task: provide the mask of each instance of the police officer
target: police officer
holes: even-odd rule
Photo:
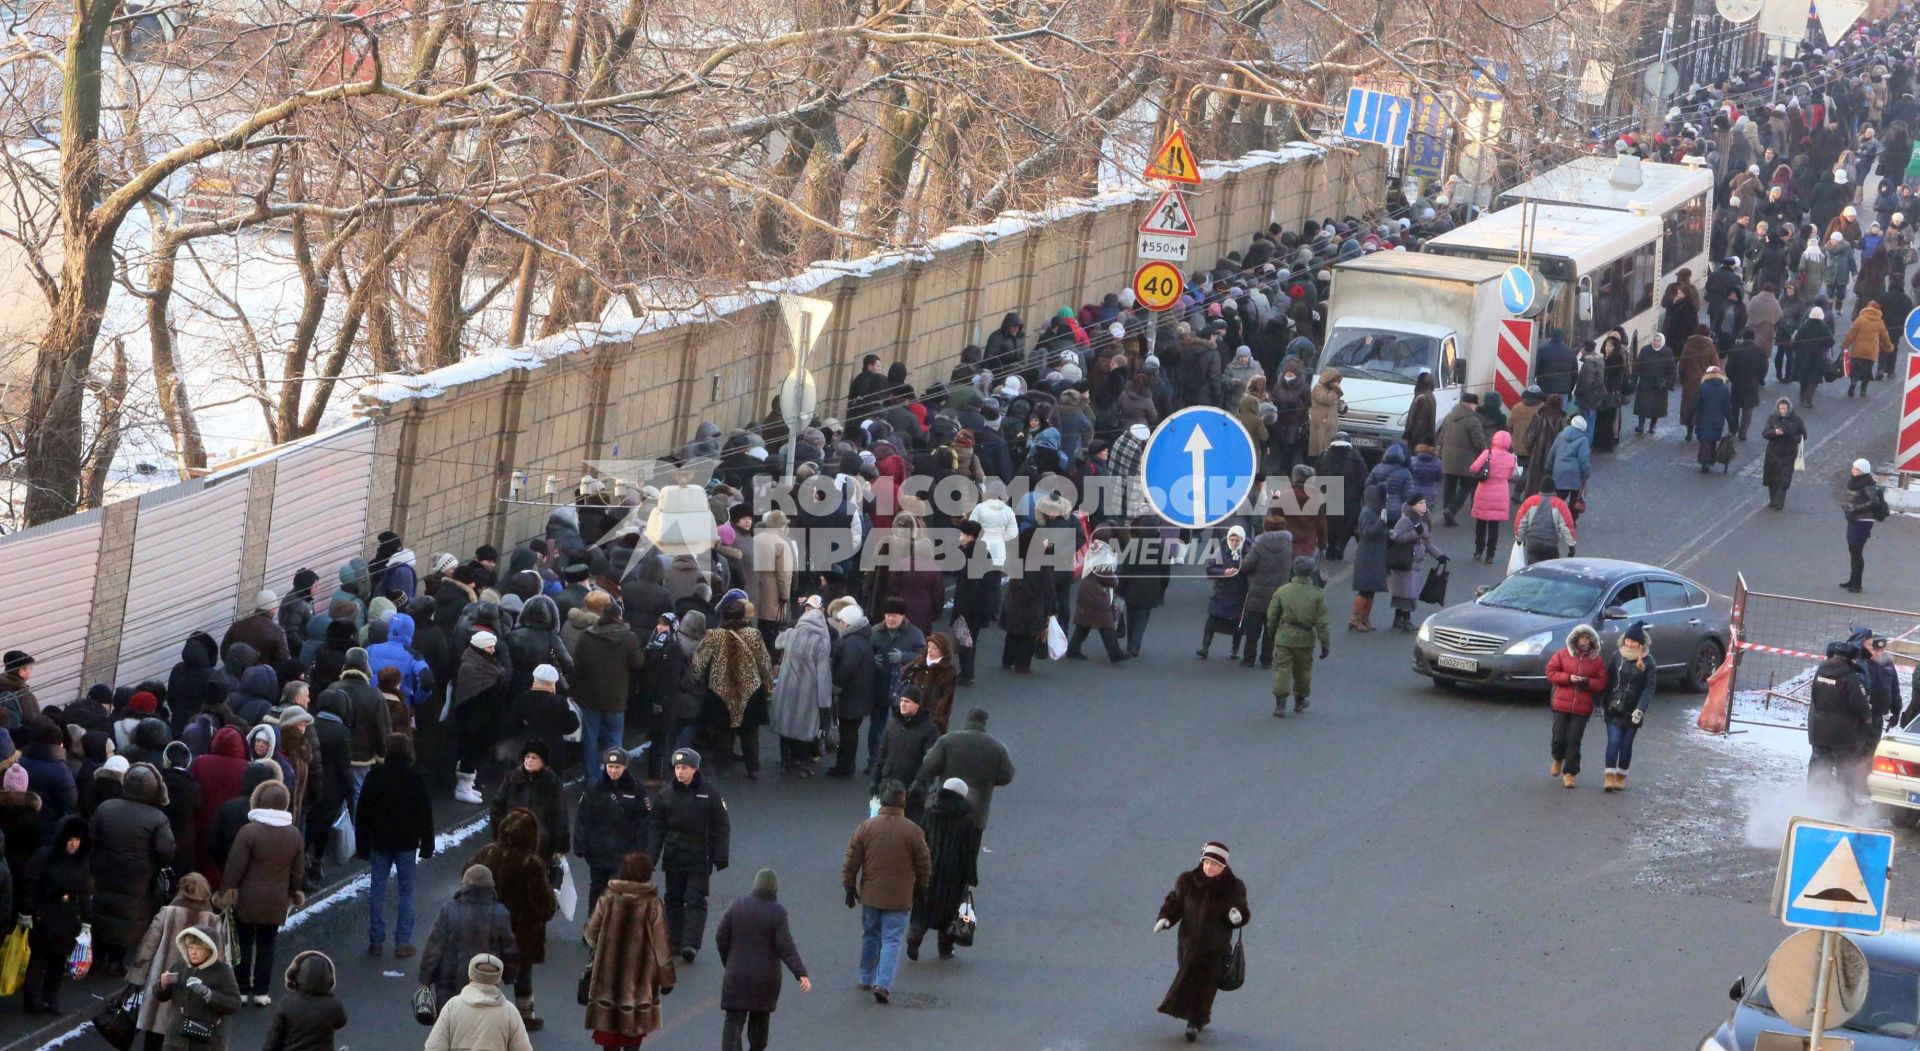
[[[1827,659],[1818,666],[1813,683],[1807,732],[1810,747],[1809,782],[1820,776],[1831,780],[1851,800],[1864,793],[1865,767],[1870,760],[1871,742],[1877,735],[1872,703],[1856,661],[1858,647],[1846,641],[1829,644]]]
[[[704,933],[711,872],[725,870],[729,862],[730,825],[725,801],[719,792],[705,783],[700,774],[701,755],[692,749],[683,747],[672,754],[674,779],[655,796],[648,851],[665,871],[665,898],[669,943],[685,962],[693,962]]]
[[[576,810],[572,840],[575,855],[586,860],[590,871],[589,916],[609,880],[616,877],[625,854],[648,849],[654,803],[641,784],[628,774],[629,756],[623,748],[611,747],[603,753],[604,778],[593,781],[584,792]]]

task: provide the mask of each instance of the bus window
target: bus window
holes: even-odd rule
[[[1654,300],[1655,245],[1648,243],[1625,256],[1606,264],[1590,275],[1594,281],[1594,307],[1591,328],[1592,333],[1603,333],[1626,324],[1631,318],[1652,308]]]
[[[1706,195],[1700,195],[1664,214],[1661,252],[1670,273],[1706,250]]]

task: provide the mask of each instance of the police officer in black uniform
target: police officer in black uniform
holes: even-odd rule
[[[700,776],[701,755],[692,749],[683,747],[672,754],[674,778],[655,796],[649,850],[665,873],[665,899],[669,943],[685,962],[693,962],[705,930],[710,873],[727,869],[729,861],[730,820],[723,796]]]
[[[609,880],[616,876],[625,854],[648,849],[652,822],[653,802],[642,784],[628,773],[629,755],[622,747],[611,747],[603,753],[605,777],[588,784],[575,813],[572,841],[575,854],[587,861],[590,871],[589,916]]]
[[[1826,660],[1817,667],[1812,687],[1807,733],[1810,747],[1809,782],[1824,777],[1854,800],[1865,793],[1866,766],[1871,762],[1872,743],[1878,735],[1873,704],[1856,661],[1859,647],[1849,642],[1830,643]]]

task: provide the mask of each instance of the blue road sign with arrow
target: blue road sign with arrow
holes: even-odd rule
[[[1789,926],[1877,935],[1885,930],[1893,839],[1891,832],[1858,829],[1795,817],[1790,823],[1781,857],[1775,905],[1783,922]]]
[[[1141,477],[1149,505],[1169,523],[1186,528],[1207,528],[1235,514],[1258,481],[1259,453],[1251,438],[1235,417],[1218,408],[1197,405],[1174,413],[1161,423],[1149,439],[1142,454]]]
[[[1537,284],[1531,272],[1523,266],[1513,265],[1505,271],[1500,282],[1500,292],[1504,309],[1516,316],[1527,316],[1532,311],[1537,299]]]
[[[1395,147],[1405,147],[1412,118],[1413,106],[1411,98],[1350,87],[1342,132],[1348,138]]]
[[[1904,330],[1905,338],[1909,346],[1916,349],[1920,349],[1920,308],[1915,308],[1904,320]]]

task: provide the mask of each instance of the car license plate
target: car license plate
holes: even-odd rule
[[[1920,791],[1907,791],[1908,802],[1920,807]]]
[[[1436,664],[1442,668],[1470,672],[1478,672],[1478,662],[1473,659],[1444,654],[1436,655]]]
[[[1357,448],[1384,448],[1386,444],[1384,439],[1363,435],[1353,435],[1350,442]]]

